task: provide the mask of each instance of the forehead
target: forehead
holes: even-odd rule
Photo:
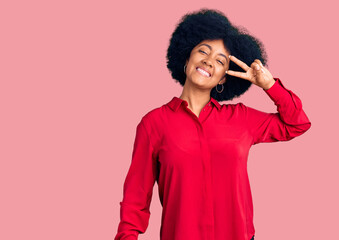
[[[202,41],[198,44],[197,44],[196,48],[204,46],[205,47],[209,47],[207,48],[211,47],[213,49],[211,50],[216,50],[228,52],[226,48],[225,47],[224,43],[222,39],[218,39],[216,40],[204,40]]]

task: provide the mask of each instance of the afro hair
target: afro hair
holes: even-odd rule
[[[173,78],[184,87],[186,76],[183,70],[185,63],[189,58],[192,50],[196,45],[205,40],[211,40],[222,39],[225,47],[230,53],[245,63],[250,66],[255,59],[259,59],[265,67],[267,63],[267,56],[263,44],[257,39],[249,34],[245,28],[232,25],[226,16],[221,12],[217,10],[202,8],[199,11],[188,13],[182,17],[171,37],[166,57],[167,61],[167,66]],[[235,97],[238,97],[248,90],[252,83],[250,81],[229,75],[228,74],[227,80],[224,84],[224,90],[219,94],[214,87],[210,95],[218,101],[231,100]],[[231,61],[229,67],[230,70],[244,72],[244,70]]]

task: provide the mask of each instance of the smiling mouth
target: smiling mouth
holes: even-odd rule
[[[206,77],[211,77],[211,75],[209,73],[202,69],[198,67],[195,69],[202,75]]]

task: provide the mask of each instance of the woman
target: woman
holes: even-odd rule
[[[184,16],[172,36],[167,54],[167,66],[171,72],[173,78],[184,87],[180,97],[173,97],[168,103],[150,111],[143,116],[137,127],[131,164],[125,180],[120,212],[121,218],[115,240],[127,240],[138,239],[138,234],[146,232],[150,215],[149,209],[154,184],[157,180],[160,200],[163,207],[160,234],[160,240],[253,240],[255,233],[253,222],[253,209],[251,193],[247,170],[247,159],[251,145],[264,142],[287,141],[302,134],[310,128],[311,124],[303,110],[301,100],[291,91],[286,89],[279,78],[274,78],[265,66],[266,60],[264,49],[259,40],[232,25],[220,11],[203,9]],[[277,106],[278,113],[265,113],[246,106],[241,103],[220,105],[218,101],[229,100],[244,93],[252,83],[261,88]]]

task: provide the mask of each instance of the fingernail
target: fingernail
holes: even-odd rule
[[[260,61],[260,65],[263,67],[264,67],[262,63]]]
[[[231,55],[229,55],[229,58],[231,58]]]
[[[256,65],[256,69],[259,70],[260,69],[259,65]]]
[[[265,73],[264,69],[261,69],[262,72]]]
[[[227,75],[227,70],[225,72]]]

